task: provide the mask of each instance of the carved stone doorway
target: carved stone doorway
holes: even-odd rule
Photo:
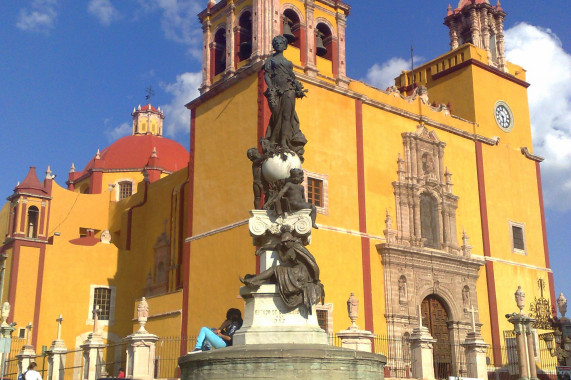
[[[448,325],[449,318],[448,313],[442,301],[436,295],[429,295],[422,301],[421,306],[423,321],[423,325],[428,328],[433,338],[437,340],[433,345],[434,369],[436,379],[446,379],[452,375],[452,361],[451,342]]]

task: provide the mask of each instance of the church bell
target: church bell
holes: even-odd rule
[[[323,43],[323,33],[317,30],[316,33],[316,54],[319,56],[324,56],[327,54],[327,50]]]
[[[291,24],[290,26],[291,21],[288,17],[284,17],[283,28],[283,35],[287,40],[289,44],[293,43],[296,39],[296,38],[291,29]]]

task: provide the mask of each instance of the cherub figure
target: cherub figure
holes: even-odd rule
[[[247,156],[250,161],[252,161],[253,188],[254,198],[254,209],[261,209],[261,197],[264,190],[264,181],[262,175],[262,165],[265,158],[260,153],[257,148],[250,148],[247,152]]]
[[[278,215],[283,213],[282,206],[282,199],[285,200],[290,212],[295,212],[304,209],[311,209],[310,215],[312,222],[312,227],[316,229],[318,228],[315,221],[317,211],[315,205],[306,201],[304,188],[301,184],[304,178],[303,170],[298,168],[290,169],[290,176],[285,183],[281,190],[268,199],[264,206],[264,209],[268,209],[273,206]]]

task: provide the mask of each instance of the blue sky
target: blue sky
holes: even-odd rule
[[[189,148],[188,114],[182,105],[198,95],[196,89],[200,81],[201,32],[196,15],[206,4],[206,0],[96,0],[82,1],[60,0],[4,1],[0,32],[0,103],[3,108],[0,160],[4,163],[0,176],[0,195],[9,196],[18,181],[23,179],[29,166],[37,166],[40,173],[49,165],[57,176],[56,181],[63,187],[72,161],[80,170],[97,151],[107,146],[118,137],[130,133],[131,112],[134,106],[145,103],[145,88],[152,86],[156,94],[150,101],[166,110],[166,134]],[[508,14],[505,25],[507,58],[527,68],[535,153],[547,158],[542,166],[549,244],[557,291],[571,296],[571,284],[567,270],[571,263],[568,255],[571,239],[567,222],[571,219],[571,72],[569,9],[561,9],[567,1],[555,0],[531,1],[504,0],[501,5]],[[346,0],[352,7],[347,26],[347,68],[349,76],[382,87],[404,67],[408,67],[411,42],[418,60],[432,59],[448,50],[448,29],[442,24],[448,2],[437,0],[403,0],[390,2],[377,0]]]

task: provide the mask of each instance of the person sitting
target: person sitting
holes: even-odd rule
[[[232,346],[234,333],[241,328],[243,322],[242,319],[240,310],[233,308],[229,308],[226,314],[226,319],[222,324],[219,329],[213,329],[206,327],[201,327],[194,350],[189,353],[193,353],[202,352],[203,342],[208,341],[215,349]]]

